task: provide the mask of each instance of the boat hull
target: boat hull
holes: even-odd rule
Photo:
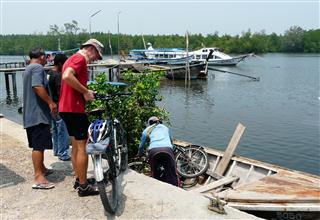
[[[187,77],[188,79],[187,73],[186,75],[187,69],[186,71],[186,66],[182,66],[178,67],[172,67],[168,70],[166,72],[166,77],[169,79],[173,79],[173,80],[177,79],[178,80],[184,79]],[[193,65],[190,65],[190,79],[192,80],[201,79],[205,79],[207,78],[207,74],[205,71],[205,64],[197,64]]]
[[[211,66],[235,66],[240,62],[242,61],[247,57],[251,55],[244,55],[242,56],[235,57],[228,59],[209,59],[208,61],[208,65]],[[192,60],[195,61],[197,60]]]
[[[279,211],[275,212],[273,211],[245,211],[248,213],[256,216],[262,218],[266,219],[279,220],[285,220],[283,219],[290,220],[318,220],[320,219],[319,214],[319,212],[298,212],[282,211],[284,212]]]
[[[255,213],[255,215],[270,219],[320,219],[320,177],[315,175],[289,169],[275,165],[239,156],[232,156],[227,168],[222,177],[223,178],[238,177],[238,179],[230,184],[204,191],[199,190],[207,187],[211,184],[217,182],[214,176],[215,171],[224,154],[223,152],[207,147],[203,147],[207,153],[210,165],[207,173],[202,176],[202,182],[188,190],[205,193],[209,196],[214,194],[226,202],[229,206],[243,211]],[[174,143],[183,147],[191,144],[186,142],[176,140]]]

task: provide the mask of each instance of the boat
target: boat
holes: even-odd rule
[[[61,54],[65,54],[64,51],[60,51],[59,50],[55,51],[45,51],[46,63],[47,66],[51,66],[54,65],[54,59],[56,55]]]
[[[122,70],[130,70],[136,73],[142,73],[146,71],[153,72],[164,72],[166,78],[174,80],[188,79],[187,68],[185,64],[183,65],[170,65],[158,64],[159,65],[154,64],[136,63],[129,66],[131,67],[125,68],[123,66]],[[190,64],[189,62],[190,76],[190,80],[201,79],[206,79],[207,77],[207,71],[206,64],[201,62],[191,62]]]
[[[248,158],[240,156],[233,155],[234,149],[230,151],[229,146],[237,139],[236,131],[224,153],[211,147],[202,147],[207,152],[209,161],[209,168],[206,173],[199,177],[196,183],[186,190],[196,193],[200,193],[207,197],[227,203],[231,207],[247,212],[266,219],[311,219],[320,219],[320,177],[316,175],[294,170]],[[190,143],[175,139],[174,144],[184,147],[192,144]]]
[[[185,50],[178,48],[159,48],[155,49],[153,48],[151,43],[147,43],[148,47],[147,49],[134,49],[129,51],[129,55],[127,59],[130,60],[136,61],[140,63],[153,64],[163,64],[178,65],[183,64],[191,60],[193,57],[192,53],[188,54]]]
[[[222,52],[218,48],[214,47],[203,48],[198,50],[192,51],[189,52],[183,49],[179,48],[162,48],[154,49],[151,43],[147,43],[148,47],[147,49],[134,49],[129,51],[128,60],[133,60],[141,63],[156,64],[167,64],[176,65],[182,64],[188,61],[195,62],[204,62],[208,59],[208,65],[213,66],[234,66],[248,57],[254,56],[250,54],[241,55],[233,57]],[[209,56],[210,51],[214,52]]]
[[[46,64],[47,66],[51,66],[54,65],[54,59],[57,54],[72,54],[80,49],[78,48],[73,48],[75,49],[63,50],[64,51],[60,50],[46,50],[45,53],[47,63]]]
[[[219,48],[213,47],[211,48],[204,48],[194,51],[190,52],[193,56],[192,61],[205,61],[208,57],[210,50],[214,51],[213,52],[211,56],[209,56],[208,63],[208,65],[213,66],[234,66],[245,59],[246,58],[251,56],[254,54],[247,54],[234,57],[231,56],[224,53],[219,50]]]
[[[150,65],[150,67],[157,68],[161,71],[165,71],[167,79],[177,80],[184,79],[188,78],[186,65]],[[202,62],[192,62],[189,64],[190,74],[190,78],[191,80],[202,79],[206,79],[207,77],[207,73],[206,64]]]

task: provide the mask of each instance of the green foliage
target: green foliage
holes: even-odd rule
[[[129,96],[124,96],[120,97],[118,96],[113,100],[107,103],[100,100],[94,100],[87,105],[87,111],[89,111],[97,108],[108,109],[113,118],[117,118],[121,122],[126,134],[129,151],[129,156],[135,155],[139,144],[141,134],[146,125],[148,118],[155,115],[159,117],[164,121],[169,122],[169,114],[165,109],[157,106],[157,101],[160,101],[162,98],[159,92],[160,90],[160,79],[163,75],[163,73],[143,73],[139,74],[130,72],[125,72],[123,76],[124,81],[129,85],[125,87],[107,84],[107,76],[105,73],[101,73],[95,77],[95,82],[89,85],[89,88],[95,91],[99,94],[116,94],[123,91],[133,93]],[[90,115],[90,120],[94,120],[94,117]]]
[[[282,35],[278,35],[274,33],[268,35],[264,31],[253,33],[249,30],[244,32],[239,36],[233,36],[227,35],[219,36],[217,31],[209,35],[196,34],[189,34],[189,50],[199,49],[203,47],[220,47],[224,52],[238,54],[243,53],[288,52],[307,52],[320,53],[320,29],[306,31],[297,26],[293,26]],[[109,35],[105,33],[94,33],[90,36],[84,29],[81,29],[76,21],[64,24],[63,28],[56,25],[50,25],[47,35],[0,35],[1,44],[0,45],[0,54],[7,55],[24,55],[28,54],[29,50],[35,47],[42,47],[48,50],[58,50],[58,39],[60,36],[61,49],[66,50],[76,48],[91,37],[97,39],[102,42],[105,46],[103,53],[107,55],[111,53],[109,45]],[[144,35],[145,43],[151,42],[154,48],[186,48],[186,43],[185,36],[181,36],[176,34],[170,35]],[[141,35],[130,35],[122,34],[119,36],[120,42],[120,50],[124,50],[127,52],[131,49],[138,49],[144,47]],[[110,34],[110,40],[113,53],[117,53],[118,49],[118,34]]]
[[[297,26],[293,26],[293,27],[286,31],[284,36],[282,40],[282,51],[287,52],[303,52],[304,50],[303,39],[305,31],[301,28]]]

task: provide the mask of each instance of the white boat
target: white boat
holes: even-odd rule
[[[236,65],[240,62],[244,60],[246,58],[252,56],[252,54],[247,54],[234,57],[233,57],[222,52],[217,48],[215,47],[211,47],[213,48],[204,48],[194,51],[191,52],[193,55],[192,61],[199,61],[204,62],[207,58],[210,51],[211,50],[213,50],[213,52],[208,61],[208,65],[225,66],[231,66]]]
[[[173,65],[178,64],[183,64],[187,61],[191,61],[192,57],[193,59],[193,54],[191,53],[187,54],[185,50],[178,48],[158,48],[154,49],[151,44],[152,43],[148,43],[148,48],[146,49],[134,49],[129,51],[129,55],[128,60],[132,60],[136,61],[140,63],[157,64],[169,64]]]
[[[200,62],[205,62],[211,50],[214,50],[208,61],[208,65],[225,66],[233,66],[244,60],[244,59],[253,55],[254,54],[247,54],[233,57],[222,52],[216,47],[208,48],[204,48],[194,51],[187,52],[186,50],[178,48],[160,48],[154,49],[150,43],[148,43],[148,49],[134,49],[129,51],[129,55],[128,60],[133,60],[141,63],[158,64],[169,64],[173,65],[178,64],[184,64],[186,61],[199,63]]]

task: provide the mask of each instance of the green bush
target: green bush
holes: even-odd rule
[[[112,101],[106,103],[100,100],[94,100],[87,105],[87,111],[97,108],[105,108],[109,107],[109,112],[113,118],[117,118],[121,122],[126,134],[129,152],[129,157],[133,156],[137,153],[137,149],[140,142],[140,137],[143,130],[146,126],[147,119],[154,115],[169,123],[169,114],[165,109],[161,108],[155,104],[163,98],[160,94],[160,79],[165,74],[161,73],[139,73],[125,72],[123,75],[124,82],[127,83],[127,86],[116,86],[107,84],[107,73],[101,73],[95,77],[95,82],[90,84],[89,88],[95,91],[99,94],[114,94],[125,91],[133,94],[127,96],[117,97]],[[90,115],[90,120],[94,120],[94,117]]]

